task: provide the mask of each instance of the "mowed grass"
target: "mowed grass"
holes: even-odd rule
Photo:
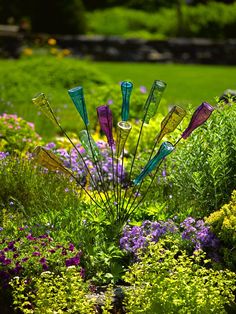
[[[127,79],[131,80],[136,86],[143,85],[149,89],[154,80],[163,80],[168,84],[164,96],[168,104],[174,104],[185,105],[190,104],[195,107],[203,101],[207,101],[213,104],[215,103],[215,97],[220,96],[227,88],[236,89],[236,66],[197,65],[171,64],[138,63],[107,62],[94,62],[94,65],[103,72],[111,77],[114,82],[118,82]]]
[[[48,96],[57,115],[60,117],[64,127],[68,130],[75,131],[82,128],[81,120],[68,95],[67,90],[72,87],[80,85],[84,87],[85,99],[92,89],[96,98],[96,86],[116,84],[123,80],[131,80],[136,87],[144,86],[149,90],[154,80],[164,80],[167,84],[167,88],[163,96],[164,100],[162,105],[166,106],[158,109],[167,112],[167,105],[171,105],[176,104],[184,107],[188,105],[195,107],[199,105],[203,100],[215,105],[215,97],[220,96],[226,88],[236,89],[236,67],[195,65],[165,64],[143,63],[99,62],[92,62],[69,58],[59,59],[54,57],[44,56],[39,57],[33,56],[32,58],[15,60],[0,60],[0,114],[4,112],[11,113],[15,113],[27,120],[35,123],[37,132],[42,136],[50,138],[57,134],[57,129],[51,126],[51,122],[41,115],[33,105],[31,99],[37,92],[43,92]],[[86,103],[91,117],[91,110],[95,110],[95,106],[91,106],[91,101]],[[132,107],[136,104],[131,99]],[[118,97],[121,101],[121,93]],[[106,95],[109,100],[110,95]]]

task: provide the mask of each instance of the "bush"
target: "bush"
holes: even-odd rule
[[[44,271],[52,271],[55,273],[60,273],[70,266],[75,266],[83,275],[84,271],[80,265],[80,259],[82,252],[77,250],[72,243],[59,243],[54,241],[47,233],[38,235],[32,234],[33,231],[27,226],[20,227],[16,237],[10,236],[3,237],[1,234],[0,255],[0,286],[6,286],[14,276],[19,276],[23,278],[31,278],[32,276],[36,276],[40,274]]]
[[[236,2],[230,5],[226,5],[222,3],[211,2],[206,5],[198,5],[194,7],[185,7],[183,15],[184,21],[184,35],[188,37],[203,37],[220,39],[229,38],[235,38],[236,18]]]
[[[89,112],[89,118],[92,122],[91,127],[92,129],[96,129],[97,123],[97,118],[96,107],[107,104],[109,105],[112,112],[113,118],[113,124],[114,128],[121,119],[121,110],[122,98],[121,89],[119,84],[108,84],[105,86],[97,86],[91,87],[90,91],[86,93],[85,90],[85,98]],[[145,102],[148,96],[146,89],[142,86],[138,88],[135,87],[132,92],[130,100],[130,106],[129,119],[139,119],[142,117],[144,112],[143,109]]]
[[[219,39],[230,38],[235,38],[236,5],[235,3],[228,5],[221,3],[210,2],[206,5],[186,6],[182,6],[182,17],[181,34],[179,31],[180,23],[176,8],[162,8],[158,11],[146,12],[138,10],[125,8],[111,8],[103,10],[97,10],[91,13],[87,13],[88,25],[88,32],[91,33],[107,35],[118,35],[128,37],[136,37],[140,38],[140,33],[145,34],[145,38],[165,38],[178,36],[193,37],[203,37]]]
[[[231,105],[220,105],[213,113],[209,120],[201,127],[194,131],[188,139],[179,143],[175,151],[167,160],[166,174],[161,179],[158,190],[168,204],[168,209],[169,213],[178,214],[187,216],[192,214],[196,217],[203,217],[208,215],[219,208],[228,201],[232,192],[236,185],[236,179],[235,174],[236,164],[235,153],[236,149],[235,136],[235,129],[231,126],[235,124],[236,116],[236,109],[235,104]]]
[[[76,313],[87,314],[95,312],[95,303],[96,299],[89,297],[89,284],[83,281],[78,270],[74,267],[70,267],[60,275],[57,275],[53,272],[48,271],[41,273],[41,275],[37,277],[33,277],[30,284],[26,281],[17,277],[12,280],[11,285],[13,289],[13,303],[16,309],[20,309],[24,313],[44,313],[48,314],[53,313],[61,313],[65,312],[70,313]]]
[[[118,35],[128,37],[138,37],[140,31],[144,32],[146,31],[149,37],[155,37],[162,38],[166,36],[171,36],[171,31],[173,32],[172,28],[176,28],[177,21],[175,17],[175,12],[171,10],[162,9],[160,13],[152,13],[152,14],[137,10],[117,7],[117,8],[106,9],[102,11],[98,10],[91,13],[87,13],[88,27],[88,33],[92,33],[106,35]],[[165,21],[169,21],[168,23]]]
[[[124,304],[128,313],[200,313],[226,313],[224,306],[234,301],[233,291],[235,288],[235,274],[229,271],[217,271],[207,268],[208,261],[204,259],[204,254],[199,252],[190,257],[183,251],[179,251],[178,242],[172,240],[168,243],[168,241],[160,241],[156,244],[151,244],[148,248],[145,256],[139,256],[139,261],[130,267],[124,278],[131,286],[126,291]]]
[[[221,240],[223,240],[226,244],[234,246],[236,245],[236,194],[236,190],[234,190],[232,194],[232,198],[230,202],[227,204],[223,205],[221,209],[212,213],[206,220],[206,222],[210,224],[212,227],[215,233],[217,233]]]
[[[34,124],[14,115],[4,114],[0,116],[0,128],[1,132],[0,137],[0,150],[9,153],[18,154],[20,155],[32,150],[36,146],[40,144],[41,139],[35,131]]]
[[[236,190],[233,190],[231,201],[227,204],[223,205],[221,209],[212,213],[209,217],[206,218],[206,222],[210,225],[214,233],[218,235],[225,247],[223,251],[225,261],[228,267],[232,269],[236,270],[236,248],[235,250],[236,244]]]
[[[31,217],[34,215],[39,215],[44,212],[49,212],[55,210],[58,212],[66,210],[68,208],[78,208],[78,192],[74,183],[69,181],[68,177],[50,172],[43,171],[35,167],[33,163],[27,160],[15,159],[8,157],[0,160],[0,179],[2,186],[0,190],[0,206],[13,214],[18,212],[22,213],[27,217]]]
[[[18,115],[29,121],[34,121],[36,126],[36,130],[40,129],[40,135],[49,137],[56,132],[52,127],[50,122],[40,115],[37,110],[29,110],[32,106],[32,98],[40,92],[44,92],[52,101],[52,106],[55,105],[57,114],[63,111],[63,119],[67,124],[69,130],[72,124],[75,127],[74,119],[76,112],[66,90],[79,85],[84,87],[86,96],[86,90],[94,85],[107,84],[110,80],[93,66],[83,61],[66,58],[61,59],[50,56],[35,57],[17,60],[0,61],[0,65],[1,69],[0,74],[0,111],[10,113],[18,112]],[[71,108],[75,111],[71,114]]]
[[[161,239],[166,237],[170,238],[171,237],[181,239],[180,246],[187,249],[189,254],[201,250],[205,251],[212,260],[217,261],[219,260],[219,255],[220,241],[212,232],[209,226],[205,225],[203,220],[196,220],[191,217],[188,217],[181,223],[179,225],[169,218],[167,221],[143,221],[141,226],[125,226],[122,236],[120,239],[120,244],[121,248],[137,257],[138,253],[145,252],[146,248],[153,242],[157,243]]]

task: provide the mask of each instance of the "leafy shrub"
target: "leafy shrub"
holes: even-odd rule
[[[128,225],[124,228],[122,236],[120,239],[121,248],[130,253],[136,257],[141,250],[145,252],[146,248],[153,242],[156,243],[163,238],[167,236],[182,239],[181,246],[187,249],[191,255],[195,251],[203,250],[207,253],[209,253],[209,257],[213,258],[214,260],[218,260],[219,240],[210,230],[209,226],[205,225],[203,220],[196,220],[192,217],[188,217],[179,225],[169,218],[167,221],[143,221],[141,226],[130,226]]]
[[[236,190],[234,190],[232,194],[232,198],[230,202],[227,204],[223,205],[221,209],[212,213],[205,221],[211,225],[213,229],[224,242],[231,245],[236,245],[236,232],[235,234],[236,228]]]
[[[60,212],[68,208],[74,208],[83,207],[82,203],[78,203],[78,190],[73,182],[70,182],[67,177],[50,172],[47,173],[35,167],[36,166],[27,160],[17,159],[13,159],[8,156],[4,159],[0,160],[0,179],[2,184],[0,191],[0,206],[10,212],[15,213],[19,212],[24,214],[25,217],[30,217],[55,210]]]
[[[1,285],[6,285],[15,276],[27,278],[38,275],[44,271],[49,270],[55,273],[59,273],[69,266],[76,266],[80,271],[83,276],[84,271],[80,266],[80,257],[82,252],[77,250],[73,244],[71,243],[64,244],[55,242],[48,234],[33,235],[29,227],[25,226],[26,227],[21,227],[17,238],[11,237],[2,238],[0,246],[0,279]]]
[[[235,30],[236,4],[234,3],[227,5],[223,3],[217,3],[213,1],[208,3],[207,5],[186,6],[182,6],[182,18],[181,33],[178,32],[179,24],[178,15],[175,7],[169,8],[162,8],[158,11],[146,12],[138,10],[118,7],[116,8],[110,8],[103,10],[97,10],[87,13],[88,19],[88,31],[91,33],[107,35],[118,35],[128,37],[136,37],[140,38],[140,33],[145,34],[145,38],[157,38],[162,39],[168,37],[183,36],[190,37],[225,38],[235,38],[234,28]]]
[[[44,92],[45,94],[49,95],[52,100],[52,107],[55,104],[57,116],[62,112],[66,125],[67,129],[71,129],[71,125],[75,125],[74,120],[74,115],[75,111],[71,113],[72,104],[66,90],[79,85],[83,86],[85,90],[95,85],[99,85],[108,83],[109,79],[94,67],[86,62],[77,60],[76,61],[69,58],[65,58],[61,59],[50,56],[38,56],[29,58],[17,60],[0,61],[0,65],[1,69],[0,74],[0,111],[8,113],[13,113],[17,112],[18,115],[29,121],[34,121],[37,130],[40,126],[41,131],[39,135],[49,137],[55,133],[50,123],[40,116],[40,113],[35,110],[29,110],[32,105],[32,98],[40,92]]]
[[[196,217],[203,217],[210,214],[213,211],[217,209],[229,200],[231,192],[235,188],[236,182],[235,171],[236,167],[235,150],[236,152],[235,129],[231,126],[235,124],[236,118],[236,108],[234,104],[232,105],[220,105],[213,113],[210,119],[200,128],[193,132],[189,139],[185,142],[180,142],[174,154],[167,159],[166,176],[163,178],[158,190],[164,195],[164,199],[168,204],[168,209],[169,213],[176,213],[176,209],[180,215],[184,213],[185,217],[192,214]]]
[[[84,314],[95,313],[95,305],[96,299],[93,297],[88,297],[90,292],[88,283],[84,282],[75,266],[71,266],[59,275],[49,271],[43,272],[38,276],[33,277],[30,286],[26,281],[16,277],[12,280],[11,285],[13,289],[13,302],[15,309],[19,309],[24,313],[61,313],[65,312],[70,313],[79,313]]]
[[[208,3],[207,5],[198,5],[194,7],[185,7],[183,15],[184,19],[184,34],[189,37],[195,37],[220,38],[235,38],[235,34],[234,30],[236,26],[236,3],[232,3],[231,5],[226,5],[223,3],[218,3],[213,1]]]
[[[175,15],[175,11],[163,9],[164,10],[158,13],[148,13],[138,10],[131,9],[125,8],[118,7],[109,9],[101,10],[97,10],[91,13],[87,13],[88,27],[88,32],[91,33],[107,35],[119,35],[129,37],[138,37],[140,31],[146,31],[149,36],[147,37],[157,37],[162,38],[167,35],[171,35],[172,28],[176,28],[177,21]]]
[[[85,93],[85,99],[89,109],[89,117],[93,124],[91,126],[94,130],[97,126],[96,121],[97,121],[96,114],[96,107],[107,104],[109,105],[113,115],[113,124],[115,128],[117,124],[121,119],[121,110],[122,98],[121,89],[119,84],[108,84],[105,86],[95,86],[91,88],[89,93]],[[146,88],[147,87],[141,86],[138,88],[134,87],[131,95],[130,106],[130,110],[129,115],[130,119],[137,119],[143,117],[143,107],[148,96]]]
[[[236,190],[233,190],[231,201],[227,204],[223,205],[221,209],[212,213],[209,217],[206,218],[206,222],[210,225],[215,234],[217,234],[224,244],[224,249],[223,251],[224,255],[224,259],[227,265],[231,268],[235,270],[236,268],[236,252],[235,248],[236,244]]]
[[[55,89],[59,88],[63,90],[71,88],[74,86],[81,85],[85,88],[94,84],[102,84],[107,83],[106,77],[99,72],[94,66],[91,66],[87,63],[77,60],[76,62],[68,58],[59,59],[49,56],[39,56],[35,57],[22,59],[16,61],[10,60],[7,62],[2,62],[0,79],[1,77],[1,97],[7,101],[24,103],[28,101],[31,103],[31,98],[37,93],[46,87],[45,93],[49,92],[52,93],[54,88]],[[22,82],[28,82],[28,84],[22,84]]]
[[[41,137],[35,132],[34,124],[14,115],[4,114],[0,116],[0,128],[1,132],[0,137],[0,150],[10,153],[20,154],[25,153],[32,150],[36,146],[40,144]]]
[[[125,281],[132,285],[126,291],[125,301],[124,301],[127,313],[210,313],[214,312],[219,313],[226,313],[224,306],[234,301],[233,291],[235,288],[235,274],[229,271],[217,271],[207,268],[208,260],[205,259],[205,255],[200,251],[189,257],[185,251],[179,251],[178,245],[178,241],[165,240],[149,246],[144,256],[139,256],[140,261],[132,265],[124,277]],[[165,248],[169,245],[170,249]]]

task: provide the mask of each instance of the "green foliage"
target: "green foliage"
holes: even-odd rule
[[[214,231],[218,236],[222,240],[229,245],[235,246],[236,244],[236,190],[234,190],[232,194],[232,198],[231,201],[227,204],[223,205],[221,209],[212,213],[206,220],[206,222],[210,224],[212,227]]]
[[[51,172],[47,172],[35,167],[30,161],[21,159],[13,159],[8,157],[0,161],[0,180],[2,184],[0,191],[0,203],[2,208],[6,208],[10,212],[18,212],[23,213],[25,217],[29,217],[53,210],[57,211],[57,213],[63,211],[68,208],[79,208],[84,205],[78,203],[78,190],[73,182],[70,182],[68,178],[60,174],[56,174]]]
[[[171,36],[171,32],[172,28],[176,28],[177,21],[175,16],[175,12],[170,10],[163,9],[160,13],[152,13],[152,14],[137,10],[118,7],[114,8],[108,9],[101,11],[98,10],[91,13],[87,13],[88,25],[88,33],[107,35],[118,35],[128,37],[135,37],[139,38],[140,31],[145,32],[147,37],[152,38],[164,38],[167,36]]]
[[[10,115],[4,114],[0,116],[0,128],[1,132],[0,137],[0,151],[4,151],[9,153],[13,153],[21,155],[22,153],[26,153],[27,151],[31,151],[36,147],[34,146],[40,145],[40,141],[41,139],[37,133],[35,132],[35,128],[33,123],[25,121],[25,120],[15,115]]]
[[[204,313],[226,313],[224,306],[234,300],[233,290],[235,289],[235,285],[236,279],[235,274],[229,271],[216,271],[207,267],[208,262],[205,258],[204,254],[199,252],[190,257],[184,251],[180,251],[178,245],[178,241],[166,240],[149,246],[146,253],[143,256],[139,256],[139,261],[130,267],[124,278],[131,286],[127,288],[124,302],[126,307],[127,313]]]
[[[99,9],[117,6],[136,8],[140,10],[151,11],[160,9],[160,7],[164,6],[168,6],[172,5],[176,3],[176,1],[170,0],[145,0],[147,1],[139,0],[105,0],[101,1],[91,0],[84,0],[84,4],[86,9],[91,10]]]
[[[74,265],[82,272],[80,264],[81,251],[77,250],[72,243],[55,242],[47,233],[37,235],[36,233],[39,233],[40,228],[35,227],[30,229],[28,226],[24,226],[15,231],[16,235],[14,236],[9,232],[7,236],[7,230],[2,229],[1,236],[1,240],[0,249],[1,255],[0,270],[1,274],[0,283],[0,287],[7,285],[11,278],[17,275],[24,278],[29,278],[41,274],[43,271],[48,270],[52,271],[57,274],[64,270],[68,267]]]
[[[189,37],[225,38],[234,38],[235,36],[236,4],[226,5],[222,3],[210,2],[206,5],[188,6],[184,5],[178,8],[182,11],[178,11],[177,5],[171,8],[162,8],[158,10],[152,10],[152,13],[148,12],[120,7],[114,8],[108,8],[104,10],[97,10],[91,13],[87,13],[88,19],[88,31],[91,33],[107,35],[118,35],[128,37],[139,37],[140,31],[145,32],[145,38],[162,38],[178,36],[179,35]],[[181,33],[179,33],[179,29],[181,26]]]
[[[68,241],[75,243],[83,252],[83,264],[87,270],[86,275],[89,278],[93,278],[94,282],[104,283],[117,281],[123,272],[122,261],[124,254],[120,249],[118,244],[119,236],[123,225],[112,225],[106,211],[90,204],[90,199],[86,200],[84,195],[75,184],[61,174],[43,171],[27,160],[18,160],[8,157],[0,161],[0,179],[2,183],[2,187],[0,191],[0,203],[1,209],[0,220],[0,224],[5,230],[5,235],[14,233],[19,236],[15,229],[23,224],[30,226],[34,226],[36,221],[39,229],[43,232],[47,231],[57,242]],[[94,197],[98,197],[95,192]]]
[[[198,5],[195,7],[185,7],[183,13],[184,35],[188,37],[202,37],[222,39],[227,38],[235,38],[236,18],[236,3],[232,3],[231,5],[226,5],[223,3],[218,3],[213,1],[206,5]]]
[[[22,312],[27,314],[32,313],[43,313],[47,314],[68,312],[66,313],[79,313],[84,314],[95,313],[95,305],[96,299],[93,297],[89,297],[89,283],[84,282],[76,268],[72,266],[60,275],[56,275],[52,272],[44,272],[38,277],[33,277],[30,286],[25,280],[18,277],[14,278],[11,283],[13,290],[13,303],[16,309],[20,309]]]
[[[161,191],[165,190],[166,197],[165,198],[168,202],[169,211],[172,213],[180,212],[185,213],[185,217],[190,214],[196,217],[203,217],[210,214],[213,211],[217,209],[229,200],[231,193],[236,185],[236,178],[235,174],[236,164],[235,154],[236,148],[236,130],[232,126],[236,124],[236,115],[235,104],[221,105],[219,104],[218,108],[215,110],[209,120],[202,126],[193,132],[186,141],[182,140],[177,147],[175,152],[167,159],[167,177],[163,178],[162,183],[163,185]],[[168,196],[171,195],[171,200]]]
[[[81,257],[83,265],[86,270],[86,278],[91,278],[95,284],[106,284],[110,282],[115,283],[120,279],[124,271],[124,267],[123,266],[125,253],[119,248],[119,237],[121,230],[120,226],[110,223],[106,217],[106,213],[95,206],[88,205],[83,208],[85,209],[79,211],[75,209],[64,210],[58,215],[57,211],[52,211],[39,217],[38,221],[44,226],[46,221],[51,226],[50,231],[51,236],[59,241],[70,241],[73,243],[78,243],[83,253],[82,257]]]
[[[236,190],[233,190],[231,201],[227,204],[223,205],[220,209],[214,212],[208,217],[206,218],[206,222],[210,225],[214,233],[221,239],[223,244],[224,244],[223,248],[224,260],[227,266],[235,270],[236,270]]]
[[[77,61],[66,58],[60,59],[50,56],[35,57],[17,60],[0,61],[1,72],[0,73],[0,111],[10,113],[15,113],[29,121],[34,121],[37,131],[40,127],[40,135],[47,137],[55,133],[49,121],[45,121],[45,118],[40,116],[36,109],[32,110],[32,98],[40,92],[44,92],[50,98],[57,114],[63,115],[63,120],[66,121],[68,126],[73,125],[75,129],[74,116],[76,113],[67,93],[67,89],[77,86],[83,86],[86,92],[93,84],[100,85],[110,82],[105,75],[104,75],[93,66],[86,62]]]
[[[89,118],[92,122],[91,127],[95,129],[97,123],[96,112],[96,107],[106,104],[109,104],[112,112],[113,118],[113,125],[116,129],[117,122],[121,121],[121,112],[122,98],[121,89],[119,84],[108,84],[101,86],[95,86],[90,89],[90,92],[85,94],[85,98],[88,109],[90,107]],[[143,113],[143,107],[148,96],[148,92],[142,92],[139,87],[135,87],[132,92],[131,96],[130,105],[129,119],[137,119],[142,117]]]

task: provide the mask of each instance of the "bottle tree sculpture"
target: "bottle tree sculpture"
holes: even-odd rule
[[[79,137],[81,144],[85,150],[89,159],[92,163],[99,179],[99,185],[95,180],[81,153],[69,137],[58,121],[45,95],[42,93],[33,98],[33,102],[61,131],[77,152],[87,172],[93,187],[92,191],[85,187],[71,170],[65,167],[62,162],[56,155],[42,147],[37,147],[34,152],[35,160],[42,165],[52,170],[58,170],[73,178],[90,199],[94,203],[101,209],[105,209],[111,219],[123,224],[143,201],[154,181],[159,168],[163,160],[175,150],[177,145],[181,139],[186,140],[196,128],[202,125],[210,116],[214,109],[210,104],[203,102],[195,111],[192,116],[188,126],[177,141],[173,144],[167,141],[160,143],[164,136],[174,131],[186,115],[186,111],[182,108],[178,106],[174,106],[162,121],[160,127],[160,132],[154,137],[152,149],[145,165],[138,175],[133,176],[133,170],[137,162],[137,155],[144,124],[148,124],[150,120],[155,116],[164,91],[166,87],[166,83],[157,79],[153,84],[143,108],[143,116],[137,140],[129,169],[124,170],[125,157],[124,151],[127,139],[132,128],[132,124],[129,120],[130,102],[133,85],[131,82],[125,81],[121,83],[121,118],[116,127],[115,137],[113,134],[114,129],[112,111],[108,105],[102,105],[97,108],[97,115],[101,130],[106,136],[112,160],[112,176],[110,190],[104,183],[104,174],[102,166],[103,156],[100,152],[98,147],[91,135],[89,128],[89,121],[82,86],[74,87],[68,91],[70,97],[80,115],[84,125],[85,129],[79,132]],[[143,189],[143,182],[148,179],[148,184]],[[120,166],[122,173],[119,180],[118,171]]]

